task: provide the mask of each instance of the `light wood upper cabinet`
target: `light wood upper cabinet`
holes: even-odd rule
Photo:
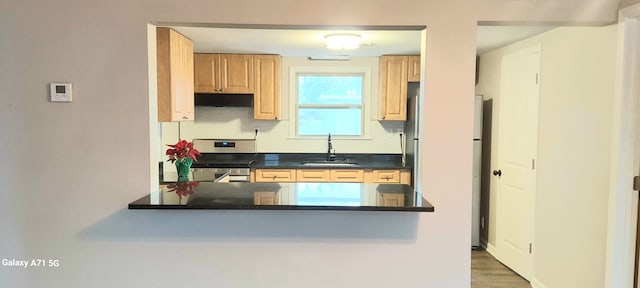
[[[194,87],[195,93],[216,93],[220,91],[219,76],[219,54],[208,54],[198,53],[194,55],[194,73],[195,71]]]
[[[420,57],[419,55],[417,56],[408,56],[408,82],[420,82],[421,80],[420,67],[421,69],[420,61]]]
[[[255,71],[254,75],[255,79],[254,106],[254,119],[259,120],[277,120],[280,116],[280,82],[281,56],[277,55],[254,55],[254,67]]]
[[[380,59],[380,77],[381,87],[380,120],[406,120],[407,98],[407,92],[408,56],[382,56]]]
[[[158,121],[163,122],[194,120],[194,69],[193,46],[190,40],[177,32],[169,28],[159,27],[157,30],[157,67]]]
[[[194,65],[195,77],[194,81],[195,93],[226,93],[249,94],[254,92],[254,80],[253,55],[247,54],[220,54],[196,53],[194,56]]]

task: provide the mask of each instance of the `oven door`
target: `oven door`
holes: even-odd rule
[[[192,168],[193,181],[216,182],[229,182],[229,177],[230,169],[218,168]]]
[[[250,168],[192,168],[193,181],[222,182],[250,182]]]

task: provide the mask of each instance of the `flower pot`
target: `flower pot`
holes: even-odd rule
[[[193,161],[191,158],[187,157],[185,158],[180,158],[175,161],[175,164],[177,169],[178,177],[178,181],[189,181],[190,169]]]

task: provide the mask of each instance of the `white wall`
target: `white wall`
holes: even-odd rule
[[[475,91],[494,101],[492,139],[498,139],[498,122],[507,120],[499,119],[500,83],[500,69],[502,56],[518,50],[538,44],[542,46],[540,82],[539,131],[537,169],[538,173],[534,223],[534,283],[540,287],[603,287],[606,246],[608,193],[610,154],[616,50],[616,25],[604,27],[564,27],[555,29],[508,46],[480,55],[480,81]],[[495,233],[497,184],[492,180],[490,194],[489,245],[496,245]],[[495,140],[492,146],[492,168],[498,169],[499,148]]]
[[[180,123],[180,132],[182,139],[206,138],[225,139],[249,139],[254,137],[254,128],[260,129],[257,139],[257,146],[258,152],[289,152],[322,153],[326,151],[327,146],[326,137],[300,138],[295,138],[295,114],[291,107],[295,107],[295,95],[291,94],[290,75],[291,69],[301,69],[305,67],[354,67],[369,71],[369,84],[364,91],[364,137],[357,139],[353,137],[332,137],[336,153],[401,153],[398,129],[403,129],[405,122],[397,121],[378,121],[379,91],[379,57],[366,57],[354,58],[349,61],[313,61],[300,57],[282,57],[281,88],[282,95],[280,120],[276,121],[253,120],[253,108],[241,107],[196,107],[195,116],[195,121]],[[163,123],[163,144],[175,144],[177,140],[178,123]],[[167,156],[163,156],[161,160],[165,160]]]
[[[473,0],[440,1],[436,0],[377,1],[374,6],[368,1],[256,1],[246,0],[228,1],[172,0],[144,1],[0,1],[0,136],[0,146],[6,151],[0,164],[0,258],[37,259],[60,259],[61,268],[23,269],[0,266],[0,287],[174,287],[183,285],[222,287],[470,287],[470,209],[471,149],[475,32],[476,21],[614,21],[617,1],[550,0],[528,1],[492,0],[480,2]],[[424,135],[422,180],[425,195],[437,207],[434,214],[381,213],[320,213],[298,212],[128,211],[127,203],[150,192],[148,185],[155,176],[150,174],[150,128],[148,106],[147,25],[149,21],[278,24],[310,24],[427,25],[428,29],[426,46]],[[47,102],[47,83],[67,80],[74,83],[74,102],[67,105]]]

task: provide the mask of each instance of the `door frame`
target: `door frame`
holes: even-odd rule
[[[635,266],[636,244],[636,234],[638,207],[638,193],[632,191],[632,178],[640,172],[640,127],[638,123],[640,112],[640,38],[636,35],[640,32],[640,3],[619,10],[617,65],[612,133],[612,157],[610,175],[610,184],[608,214],[607,251],[605,287],[632,287],[634,279],[634,273],[638,270]]]

